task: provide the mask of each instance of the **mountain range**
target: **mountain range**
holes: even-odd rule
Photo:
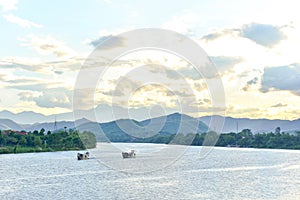
[[[24,112],[16,114],[6,111],[0,111],[0,130],[6,130],[10,129],[15,130],[23,130],[30,131],[43,129],[53,131],[54,129],[73,128],[84,130],[101,131],[108,133],[128,132],[133,135],[146,134],[150,135],[158,133],[165,134],[170,134],[180,132],[185,134],[191,132],[201,133],[207,131],[212,116],[207,116],[196,118],[191,117],[185,114],[175,113],[164,116],[155,117],[140,121],[132,119],[118,119],[107,122],[100,122],[100,123],[84,118],[75,120],[66,120],[74,118],[73,113],[66,113],[59,115],[59,119],[67,119],[62,121],[55,121],[55,115],[47,116],[33,112]],[[280,120],[258,119],[239,118],[225,117],[224,125],[222,132],[224,133],[240,131],[244,129],[250,129],[253,133],[262,132],[269,132],[274,131],[277,127],[281,127],[281,131],[289,132],[293,132],[300,129],[300,119],[289,121],[291,120]],[[222,116],[213,116],[216,118],[221,120]],[[38,123],[29,123],[33,121],[38,121]],[[27,122],[25,123],[19,123],[21,122]]]
[[[0,119],[0,129],[26,130],[27,131],[41,130],[43,127],[46,131],[50,130],[50,131],[67,128],[75,128],[82,131],[87,130],[95,133],[98,140],[103,140],[104,135],[109,137],[110,139],[115,138],[121,138],[134,136],[140,138],[153,136],[157,134],[163,134],[168,135],[176,133],[181,133],[185,134],[192,133],[203,133],[207,131],[208,127],[202,122],[199,119],[191,117],[187,115],[176,113],[168,115],[154,118],[141,121],[137,121],[132,119],[121,119],[109,122],[103,123],[94,122],[84,118],[74,121],[68,121],[50,122],[30,124],[19,124],[9,119]]]
[[[77,119],[86,118],[93,121],[97,121],[101,123],[108,122],[120,119],[127,119],[127,118],[143,120],[147,120],[149,115],[149,109],[144,107],[138,108],[132,108],[126,109],[120,106],[114,105],[113,107],[107,104],[99,104],[98,106],[92,109],[84,110],[76,110],[76,112],[69,112],[57,114],[49,115],[45,115],[31,111],[26,111],[18,113],[13,113],[9,111],[5,110],[0,112],[0,119],[9,119],[19,124],[30,124],[35,123],[54,122],[55,120],[60,121],[73,121]],[[177,112],[176,110],[166,109],[166,114],[171,114]],[[159,113],[155,114],[156,113],[151,113],[152,118],[161,116]]]
[[[237,132],[241,131],[244,129],[250,129],[253,133],[274,132],[277,127],[280,127],[281,131],[287,132],[291,132],[299,131],[300,129],[300,119],[292,120],[279,120],[261,119],[257,119],[239,118],[225,117],[225,119],[222,133]],[[211,118],[210,116],[205,116],[203,117],[197,118],[204,123],[208,125]],[[214,116],[217,118],[223,118],[220,116]]]

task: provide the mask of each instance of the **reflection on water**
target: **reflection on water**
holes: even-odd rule
[[[92,159],[84,161],[76,161],[76,151],[65,152],[0,155],[0,199],[299,199],[300,193],[300,151],[251,149],[227,148],[215,148],[204,158],[200,158],[201,147],[190,147],[172,146],[171,150],[182,152],[180,157],[165,153],[163,149],[170,148],[165,145],[149,144],[113,144],[115,151],[109,152],[110,148],[105,148],[105,144],[99,144],[97,149],[90,150]],[[120,151],[126,151],[134,148],[137,152],[136,159],[122,159]],[[142,173],[136,173],[140,168]],[[152,168],[156,170],[147,170]]]

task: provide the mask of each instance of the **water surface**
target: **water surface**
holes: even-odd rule
[[[215,148],[204,158],[200,157],[201,147],[188,147],[172,146],[172,150],[181,151],[183,155],[174,157],[166,153],[161,153],[167,146],[158,144],[123,144],[113,144],[117,150],[110,152],[110,148],[104,148],[106,144],[98,144],[98,148],[90,151],[92,159],[84,161],[76,161],[76,151],[63,152],[16,154],[0,155],[0,199],[120,199],[300,199],[300,151],[232,148]],[[138,156],[134,159],[122,159],[120,151],[135,149]]]

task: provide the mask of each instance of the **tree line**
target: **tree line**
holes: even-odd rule
[[[110,142],[126,142],[149,143],[178,144],[185,145],[201,146],[210,145],[224,147],[237,147],[260,148],[287,149],[300,149],[300,131],[294,134],[284,133],[286,132],[281,132],[279,126],[274,132],[253,134],[250,129],[245,129],[238,133],[230,132],[232,133],[223,133],[219,135],[215,132],[211,131],[201,134],[183,134],[179,133],[175,134],[165,134],[161,133],[151,137],[143,138],[139,138],[128,135],[124,133],[122,134],[118,133],[111,133],[106,135]]]
[[[53,132],[50,131],[46,132],[43,128],[39,131],[36,130],[32,132],[23,132],[26,134],[19,134],[14,131],[0,131],[0,153],[14,153],[37,152],[57,151],[72,150],[82,150],[88,148],[96,148],[96,138],[94,134],[88,131],[79,132],[78,130],[68,129],[70,130],[60,130]]]
[[[287,149],[300,149],[300,131],[294,134],[292,134],[281,132],[279,126],[274,132],[253,134],[250,129],[245,129],[238,133],[223,133],[219,135],[215,132],[211,131],[201,134],[180,134],[167,134],[163,133],[157,134],[151,137],[139,138],[131,136],[125,133],[121,133],[117,131],[106,134],[106,138],[99,137],[97,138],[99,142],[120,142],[153,143],[174,144],[200,146],[210,145],[224,147],[228,146],[233,147],[260,148]],[[36,130],[25,134],[17,134],[13,131],[6,133],[0,131],[0,153],[11,153],[32,152],[51,151],[74,150],[79,150],[96,147],[96,136],[92,133],[88,131],[79,132],[78,130],[68,129],[52,132],[51,131],[45,132],[44,128],[39,131]]]

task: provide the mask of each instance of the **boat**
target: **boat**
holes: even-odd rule
[[[135,150],[131,150],[130,152],[122,152],[122,157],[125,158],[135,158],[136,155]]]
[[[77,159],[80,160],[85,160],[89,159],[89,152],[84,152],[86,153],[81,154],[83,153],[77,153]]]

